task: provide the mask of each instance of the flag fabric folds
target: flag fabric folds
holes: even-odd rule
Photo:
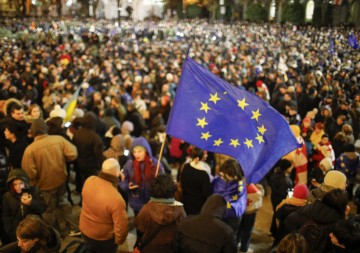
[[[79,87],[74,93],[70,99],[64,106],[64,108],[63,108],[66,112],[66,116],[64,120],[64,122],[71,121],[72,119],[72,115],[76,107],[77,103],[77,101],[81,87]]]
[[[352,33],[350,33],[347,41],[348,45],[349,45],[354,49],[360,49],[360,45],[358,43],[354,34]]]
[[[237,159],[241,165],[248,183],[260,181],[279,159],[286,154],[301,146],[292,132],[285,118],[259,97],[228,83],[201,66],[188,56],[184,62],[181,76],[167,126],[167,134],[181,139],[208,151],[225,154]]]

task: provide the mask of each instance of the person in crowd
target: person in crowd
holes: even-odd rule
[[[78,225],[73,216],[71,206],[67,199],[66,190],[67,177],[66,162],[74,161],[77,157],[77,150],[75,146],[61,136],[55,135],[48,135],[46,122],[42,119],[35,119],[32,124],[30,131],[32,136],[34,136],[34,142],[28,146],[25,150],[22,161],[22,167],[27,174],[29,178],[31,186],[37,186],[40,190],[47,207],[43,217],[49,225],[55,226],[56,221],[59,224],[63,218],[71,229],[70,234],[76,234]],[[60,233],[65,236],[67,228],[64,228]]]
[[[247,252],[249,253],[254,252],[253,249],[249,248],[251,239],[251,234],[255,223],[257,211],[262,207],[264,192],[265,192],[263,186],[260,184],[254,184],[252,183],[247,185],[247,206],[245,212],[242,217],[240,225],[237,236],[237,240],[240,244],[240,252]]]
[[[360,171],[360,155],[355,151],[355,147],[353,144],[349,144],[344,147],[344,151],[336,160],[335,165],[335,169],[342,172],[346,175],[347,179],[347,190],[351,199],[352,199],[353,193],[353,189],[356,183],[356,178]]]
[[[322,137],[325,133],[324,128],[324,124],[320,122],[317,122],[314,127],[314,131],[312,132],[310,136],[310,140],[314,148],[316,146],[320,143]]]
[[[35,187],[29,186],[29,181],[27,176],[24,170],[20,169],[12,169],[8,176],[7,183],[9,188],[8,192],[4,194],[2,202],[2,219],[4,226],[5,231],[8,235],[10,242],[13,242],[17,240],[16,235],[16,229],[19,223],[29,215],[33,214],[36,215],[40,215],[46,210],[46,206],[44,201],[39,190]]]
[[[126,239],[128,232],[128,217],[126,212],[125,203],[117,188],[120,177],[120,166],[117,160],[113,158],[109,158],[104,161],[102,165],[101,172],[96,176],[90,176],[85,182],[82,193],[82,208],[80,216],[80,222],[79,226],[84,241],[88,248],[88,252],[94,252],[103,253],[101,252],[113,253],[117,252],[118,245],[122,244]]]
[[[1,253],[45,253],[43,252],[52,253],[59,253],[61,246],[61,239],[59,234],[57,230],[50,226],[45,223],[40,217],[33,215],[28,215],[25,219],[20,222],[16,229],[16,233],[17,241],[4,246],[0,250]]]
[[[144,137],[134,138],[130,151],[131,149],[131,157],[126,163],[123,168],[122,182],[121,180],[120,185],[122,190],[128,193],[130,207],[134,210],[136,216],[139,212],[145,203],[149,202],[150,196],[150,187],[156,176],[156,174],[158,163],[157,159],[153,157],[150,146],[147,140]],[[158,174],[163,174],[164,172],[163,168],[161,164],[159,164]]]
[[[301,234],[297,233],[290,233],[281,240],[276,250],[276,253],[308,253],[307,248],[307,243],[305,239]]]
[[[335,223],[339,220],[344,220],[347,216],[349,214],[350,208],[348,205],[348,195],[346,191],[339,189],[334,189],[325,194],[321,201],[317,199],[314,203],[306,205],[298,209],[287,216],[284,223],[287,232],[294,232],[299,230],[303,225],[311,223],[327,227],[328,233],[332,232],[332,228]]]
[[[276,211],[277,227],[278,227],[273,246],[276,246],[283,238],[286,234],[286,230],[285,227],[284,222],[287,216],[301,207],[305,206],[307,203],[307,197],[309,193],[309,191],[306,185],[304,184],[299,184],[294,187],[292,196],[289,196],[285,199],[277,206]]]
[[[276,207],[280,204],[282,200],[286,198],[289,190],[293,188],[293,184],[289,176],[292,169],[292,165],[290,161],[286,159],[282,159],[275,165],[274,174],[270,177],[271,197],[271,202],[273,209],[273,216],[271,225],[270,232],[272,236],[276,236],[277,231],[276,220]]]
[[[241,218],[246,208],[247,195],[245,183],[241,166],[235,159],[227,159],[221,166],[219,172],[219,176],[215,177],[212,183],[213,189],[213,193],[223,196],[227,203],[227,207],[226,213],[224,217],[224,221],[232,228],[237,236],[240,225]]]
[[[9,142],[7,146],[8,146],[8,162],[11,168],[20,168],[21,166],[21,161],[25,150],[28,145],[28,143],[27,138],[24,138],[21,134],[21,126],[15,122],[11,120],[9,120],[6,124],[4,133],[6,138]]]
[[[177,189],[177,185],[173,180],[171,175],[167,174],[161,174],[156,177],[153,182],[150,189],[150,201],[144,205],[140,212],[136,217],[134,223],[136,228],[142,235],[138,240],[137,246],[141,246],[141,252],[172,252],[171,243],[179,222],[186,216],[182,203],[175,201],[174,194]]]
[[[134,103],[131,103],[127,105],[127,110],[128,112],[124,119],[125,121],[129,121],[132,123],[133,123],[134,128],[132,132],[130,133],[135,137],[141,137],[144,132],[147,126],[143,117],[136,108]]]
[[[337,252],[356,253],[360,253],[360,223],[355,221],[355,220],[350,218],[346,220],[339,220],[335,225],[332,233],[329,234],[329,236],[334,248],[338,250],[335,251]]]
[[[321,141],[314,146],[314,149],[312,158],[315,164],[315,166],[319,166],[320,163],[323,158],[331,158],[331,159],[334,164],[335,160],[335,154],[330,141],[329,142],[329,137],[327,134],[323,134],[321,138]]]
[[[43,118],[42,110],[40,106],[37,104],[31,104],[28,109],[26,114],[24,115],[25,121],[29,124],[31,124],[34,119]]]
[[[222,220],[226,212],[226,200],[220,195],[214,194],[207,199],[198,215],[192,215],[188,216],[181,221],[175,234],[173,241],[173,251],[176,253],[186,252],[187,253],[198,253],[202,252],[215,253],[237,253],[237,248],[234,230],[225,223]]]
[[[323,159],[322,159],[319,165],[319,167],[314,168],[311,172],[310,176],[309,177],[309,185],[310,189],[316,188],[320,187],[323,182],[324,182],[324,178],[327,172],[329,172],[332,168],[333,170],[333,164],[331,158],[325,158]]]
[[[200,148],[194,147],[191,151],[190,158],[191,156],[191,160],[189,163],[185,163],[181,170],[180,175],[180,183],[182,191],[182,196],[185,210],[188,215],[192,215],[199,214],[202,207],[206,200],[212,193],[212,188],[209,176],[202,165],[201,161],[204,155],[204,151]]]
[[[73,138],[73,142],[77,149],[79,156],[78,154],[76,165],[77,163],[77,175],[80,179],[80,184],[78,187],[78,191],[81,192],[82,187],[84,183],[87,178],[93,175],[97,175],[101,167],[103,159],[102,153],[104,149],[104,145],[102,139],[95,131],[97,118],[93,112],[87,112],[82,119],[81,124],[81,128],[75,131]]]
[[[311,190],[309,194],[307,199],[308,203],[314,203],[316,199],[320,200],[324,197],[326,193],[334,189],[340,189],[345,190],[346,188],[346,183],[347,179],[344,173],[335,170],[331,170],[325,174],[324,181],[321,185],[320,187]]]

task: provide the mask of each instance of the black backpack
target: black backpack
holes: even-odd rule
[[[87,247],[85,243],[83,241],[79,240],[73,240],[75,241],[71,241],[61,252],[62,253],[86,253],[87,251]]]

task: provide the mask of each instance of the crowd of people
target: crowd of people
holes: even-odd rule
[[[359,171],[360,167],[360,52],[346,44],[350,31],[359,39],[359,32],[345,27],[316,29],[310,26],[294,26],[286,24],[210,23],[203,20],[144,22],[125,21],[119,26],[110,21],[98,20],[47,20],[41,19],[0,19],[3,35],[0,39],[0,131],[2,222],[0,228],[2,244],[8,244],[18,240],[20,248],[28,252],[21,242],[29,239],[43,242],[38,247],[42,250],[47,247],[49,230],[55,238],[81,234],[90,252],[116,252],[117,246],[125,241],[128,230],[127,208],[134,210],[137,240],[135,247],[144,252],[216,252],[251,252],[249,246],[257,210],[261,209],[263,195],[268,191],[267,182],[271,188],[271,201],[274,213],[269,234],[274,237],[273,251],[285,253],[291,243],[303,243],[307,247],[304,252],[318,252],[320,246],[323,252],[334,252],[346,248],[346,252],[357,252],[360,229],[359,220],[350,216],[349,201],[353,201],[360,211]],[[258,185],[247,182],[237,161],[220,154],[208,152],[176,138],[166,135],[166,126],[179,81],[183,61],[187,54],[201,65],[235,86],[257,95],[266,101],[287,119],[296,137],[303,143],[302,147],[283,157]],[[82,194],[80,221],[74,217],[71,206],[73,202],[68,184],[70,171],[75,171],[76,191]],[[28,218],[38,223],[39,230],[47,231],[45,235],[24,235],[21,228]],[[76,107],[70,116],[64,108],[75,97]],[[171,168],[178,168],[177,185],[170,176]],[[165,139],[167,144],[160,155],[161,145]],[[32,215],[42,216],[41,221],[35,219]]]

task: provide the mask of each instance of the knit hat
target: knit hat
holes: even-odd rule
[[[319,165],[321,166],[322,165],[325,169],[326,172],[331,170],[332,168],[333,170],[333,166],[332,159],[328,157],[329,158],[326,158],[322,159]]]
[[[40,118],[38,119],[34,119],[34,121],[33,121],[30,129],[31,135],[35,137],[39,135],[47,134],[48,128],[48,127],[44,119]]]
[[[121,128],[122,132],[125,131],[130,133],[134,130],[134,126],[132,122],[128,121],[124,121],[122,124]]]
[[[308,187],[304,184],[299,184],[295,186],[293,192],[293,196],[294,198],[303,199],[307,199],[307,197],[309,193]]]
[[[49,116],[51,117],[49,118],[60,117],[64,119],[66,116],[66,111],[59,106],[61,105],[55,105],[54,109],[50,112]]]
[[[327,172],[324,178],[324,185],[330,186],[336,188],[344,190],[346,187],[346,181],[347,179],[344,173],[341,172],[336,170],[329,170],[331,171]]]

